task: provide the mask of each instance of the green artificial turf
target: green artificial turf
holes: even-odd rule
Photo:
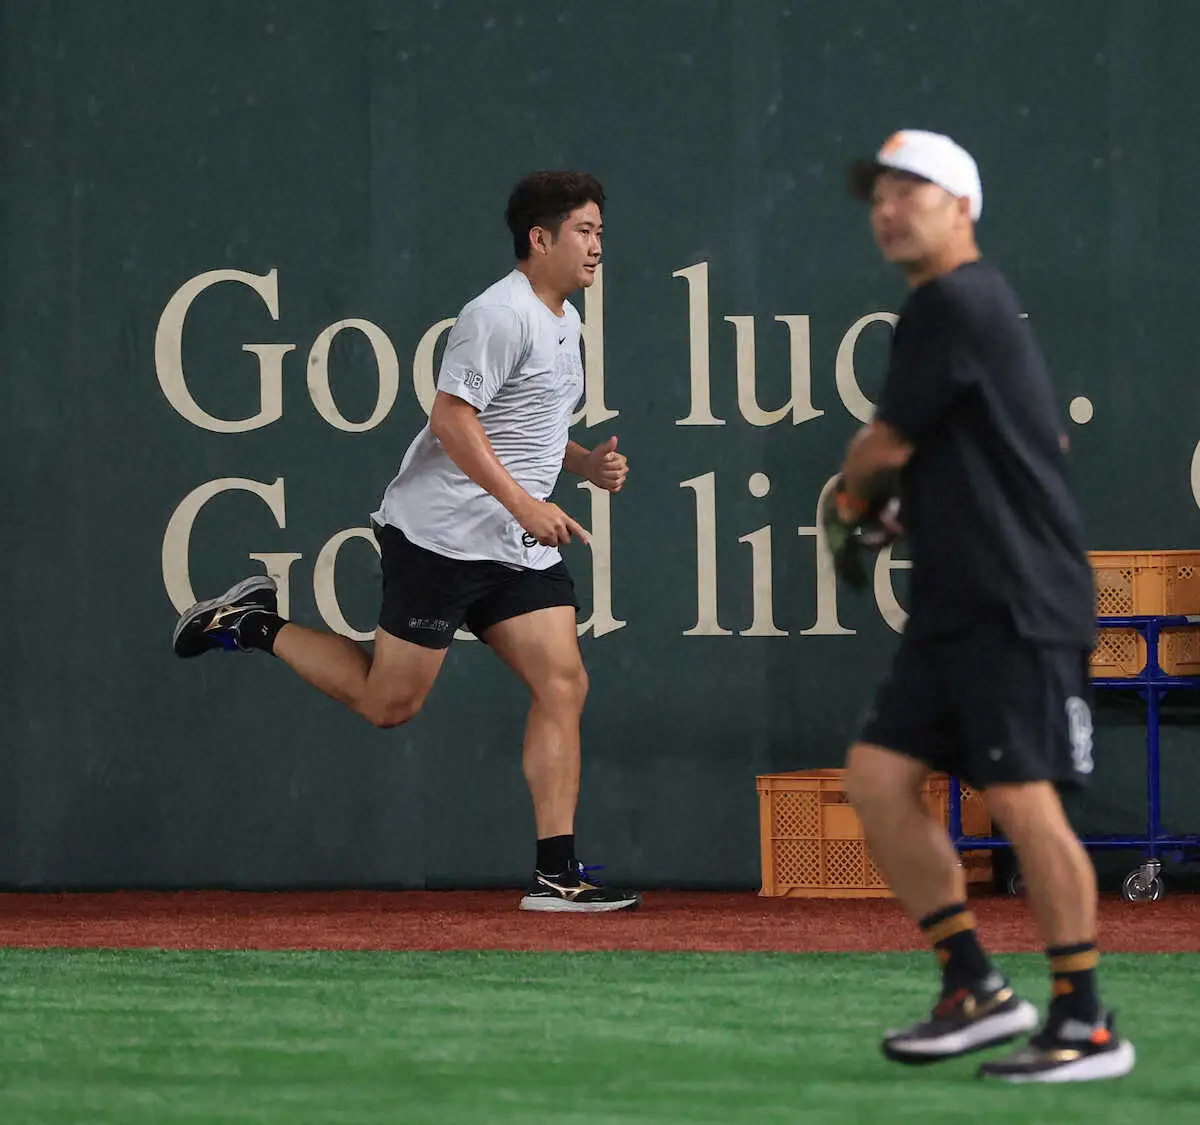
[[[1147,1125],[1200,1123],[1200,1042],[1194,1028],[1200,997],[1200,955],[1110,955],[1101,962],[1105,994],[1139,1051],[1138,1068],[1125,1080],[1055,1087],[1013,1087],[977,1081],[978,1056],[915,1070],[887,1063],[877,1049],[879,1030],[921,1015],[933,1000],[933,962],[926,954],[403,953],[86,951],[0,949],[0,1121],[7,1125],[121,1125],[217,1122],[442,1125],[793,1122],[839,1125],[952,1122]],[[1041,957],[1009,955],[1000,962],[1029,997],[1043,1004],[1047,985]]]

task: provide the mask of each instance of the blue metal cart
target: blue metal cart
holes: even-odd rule
[[[1147,653],[1146,665],[1135,678],[1095,677],[1091,682],[1094,689],[1136,691],[1146,704],[1146,735],[1147,827],[1144,835],[1094,835],[1081,838],[1088,848],[1138,850],[1143,853],[1143,862],[1129,873],[1123,884],[1124,897],[1130,901],[1156,901],[1165,891],[1161,873],[1163,857],[1188,862],[1200,859],[1200,835],[1173,835],[1164,831],[1161,823],[1159,719],[1161,701],[1168,692],[1180,690],[1200,690],[1200,676],[1173,676],[1162,671],[1158,658],[1160,632],[1165,628],[1200,627],[1200,615],[1141,615],[1097,617],[1097,626],[1136,629],[1145,638]],[[1010,847],[1009,841],[999,837],[965,836],[962,831],[959,781],[951,778],[949,800],[949,833],[957,849],[964,850]],[[1008,889],[1014,894],[1020,890],[1019,875],[1010,876]]]

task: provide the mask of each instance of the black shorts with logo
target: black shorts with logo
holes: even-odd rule
[[[1079,786],[1093,770],[1093,735],[1088,678],[1088,652],[1077,647],[1039,644],[1022,637],[1007,626],[992,623],[943,637],[903,638],[888,679],[882,684],[862,726],[859,740],[906,754],[981,789],[996,784],[1049,780],[1063,786]]]
[[[544,608],[559,606],[579,607],[570,575],[563,561],[543,570],[510,567],[498,562],[453,559],[413,544],[397,527],[375,524],[373,529],[380,546],[383,587],[379,626],[391,635],[430,649],[448,648],[457,629],[463,625],[479,638],[496,623]]]

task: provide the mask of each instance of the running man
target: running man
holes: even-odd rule
[[[1134,1067],[1134,1048],[1118,1036],[1097,992],[1095,869],[1063,811],[1057,786],[1080,784],[1094,768],[1086,670],[1094,632],[1094,590],[1078,513],[1065,478],[1065,449],[1056,398],[1039,349],[1005,278],[982,259],[973,232],[983,206],[976,161],[948,137],[916,130],[895,133],[874,157],[851,167],[852,194],[869,204],[873,234],[884,259],[899,266],[912,290],[896,325],[886,379],[876,417],[853,440],[846,455],[834,529],[839,539],[863,517],[880,475],[900,470],[900,517],[912,551],[911,615],[891,671],[848,754],[846,786],[874,856],[894,893],[933,947],[942,966],[942,992],[930,1017],[884,1037],[886,1056],[904,1063],[928,1063],[1003,1043],[1038,1026],[1038,1010],[1015,994],[979,943],[957,855],[944,829],[924,812],[920,791],[930,768],[955,774],[983,791],[989,811],[1014,848],[1052,973],[1052,1000],[1043,1026],[1016,1053],[981,1064],[980,1075],[1016,1082],[1080,1081],[1121,1076]]]
[[[463,307],[447,342],[430,419],[411,443],[372,520],[381,551],[382,606],[372,654],[348,638],[303,627],[278,616],[275,583],[267,576],[248,577],[217,598],[193,606],[179,619],[172,638],[175,654],[190,659],[213,649],[272,652],[310,684],[382,729],[405,723],[417,714],[433,686],[456,630],[465,625],[523,679],[531,694],[522,761],[534,808],[537,832],[535,875],[519,907],[535,911],[602,912],[637,908],[639,894],[611,889],[592,878],[575,854],[574,823],[580,776],[580,717],[589,685],[577,640],[575,587],[557,548],[577,537],[587,542],[587,531],[549,499],[562,469],[615,493],[623,486],[629,466],[614,437],[589,451],[568,438],[569,420],[583,389],[579,315],[567,295],[592,284],[601,256],[603,188],[592,176],[580,172],[552,171],[532,174],[514,186],[505,212],[517,260],[514,270]]]

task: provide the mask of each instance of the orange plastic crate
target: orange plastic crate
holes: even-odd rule
[[[1200,614],[1200,551],[1172,550],[1164,551],[1089,551],[1096,587],[1096,612],[1098,616],[1119,616],[1165,614]],[[1121,678],[1136,677],[1146,665],[1146,641],[1133,629],[1100,629],[1090,663],[1091,675]],[[1159,663],[1166,673],[1180,675],[1200,675],[1200,632],[1194,629],[1164,630],[1159,639]]]
[[[892,897],[866,846],[860,820],[844,794],[842,768],[757,776],[756,780],[759,794],[762,868],[762,895],[823,898],[865,898]],[[962,786],[963,831],[970,835],[987,835],[992,830],[981,793]],[[948,825],[949,778],[943,774],[932,774],[926,781],[924,796],[931,815]],[[991,851],[964,852],[961,857],[969,883],[988,882],[992,879]]]

